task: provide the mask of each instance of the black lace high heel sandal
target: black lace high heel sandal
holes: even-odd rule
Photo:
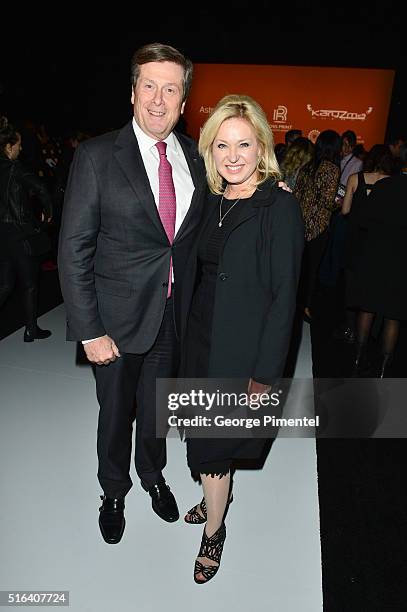
[[[203,497],[201,502],[188,511],[184,518],[185,522],[189,524],[201,524],[207,522],[207,511],[205,499]],[[232,503],[233,499],[233,493],[227,503],[225,514],[226,517],[228,506]],[[202,514],[198,513],[198,505],[200,507]]]
[[[205,565],[197,560],[195,561],[194,572],[194,581],[198,584],[202,584],[207,582],[215,576],[219,569],[224,544],[226,537],[226,527],[224,523],[218,529],[211,537],[207,536],[204,528],[200,549],[197,557],[205,557],[219,564],[215,566],[211,565]],[[197,579],[197,574],[203,574],[204,580]]]
[[[205,498],[202,498],[202,501],[187,512],[186,516],[184,518],[185,522],[191,524],[201,524],[207,521],[207,512]],[[199,505],[202,513],[201,515],[198,511],[198,509]]]

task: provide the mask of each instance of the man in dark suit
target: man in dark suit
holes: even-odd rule
[[[132,421],[136,415],[135,465],[142,486],[151,496],[153,509],[163,519],[171,523],[179,518],[177,504],[162,474],[166,461],[166,440],[156,438],[155,378],[174,377],[178,363],[178,331],[180,327],[179,301],[184,270],[200,219],[204,184],[204,171],[193,140],[172,131],[184,109],[192,78],[192,64],[178,50],[155,42],[136,51],[132,59],[132,99],[134,118],[122,129],[84,142],[78,148],[73,161],[65,197],[59,249],[59,273],[67,314],[68,340],[82,341],[89,361],[95,364],[97,395],[100,407],[97,445],[99,465],[98,478],[104,492],[98,520],[102,535],[107,543],[119,543],[124,530],[124,498],[133,484],[129,475],[132,443]]]

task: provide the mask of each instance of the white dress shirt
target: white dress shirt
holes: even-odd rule
[[[180,144],[172,132],[164,141],[167,143],[166,155],[172,167],[172,173],[176,197],[176,210],[175,237],[188,211],[194,190],[194,186],[186,159],[184,153]],[[132,123],[135,134],[157,208],[159,205],[159,181],[158,177],[159,159],[159,154],[156,146],[157,140],[150,137],[140,128],[133,117]],[[87,340],[82,340],[83,345],[98,338],[94,338]],[[174,280],[174,274],[172,269],[172,280]]]
[[[172,132],[164,141],[167,145],[166,151],[168,160],[172,167],[172,173],[176,197],[176,212],[175,237],[188,211],[190,205],[194,187],[190,174],[189,168],[181,146]],[[159,154],[156,146],[157,140],[152,138],[144,133],[133,118],[133,127],[138,143],[140,151],[157,207],[158,209],[159,201],[159,182],[158,178],[159,158]]]

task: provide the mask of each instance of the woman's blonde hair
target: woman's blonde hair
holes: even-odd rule
[[[303,137],[299,137],[290,145],[289,145],[283,161],[281,164],[281,170],[283,177],[283,179],[290,178],[294,175],[296,171],[312,159],[314,152],[314,146],[308,138]]]
[[[259,104],[249,96],[233,94],[223,97],[217,104],[202,129],[199,141],[199,151],[204,160],[209,188],[215,194],[223,194],[223,179],[217,171],[212,152],[212,146],[221,125],[225,120],[233,118],[241,118],[247,121],[253,129],[261,149],[257,167],[259,178],[255,185],[259,185],[271,177],[279,181],[281,174],[274,151],[274,141],[272,132],[265,113]]]

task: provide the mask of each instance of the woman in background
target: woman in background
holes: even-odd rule
[[[342,214],[349,215],[347,253],[346,298],[348,309],[358,310],[356,325],[356,354],[354,366],[354,374],[359,375],[363,374],[367,344],[373,322],[376,316],[382,316],[384,320],[381,336],[381,357],[379,366],[373,374],[382,378],[385,374],[392,360],[398,337],[401,320],[407,319],[407,291],[405,281],[405,263],[407,259],[407,176],[391,176],[395,163],[389,149],[386,145],[377,144],[372,147],[365,161],[364,171],[349,177],[342,210]]]
[[[30,198],[33,194],[37,197],[43,210],[42,216],[50,223],[52,216],[52,205],[50,197],[44,184],[31,170],[21,164],[18,159],[21,149],[21,136],[5,117],[0,117],[0,309],[13,289],[17,277],[23,289],[23,301],[26,319],[25,323],[24,342],[31,342],[37,339],[49,338],[51,331],[40,329],[37,324],[38,281],[39,271],[39,258],[29,254],[25,251],[24,244],[27,226],[34,228],[40,225],[34,214]]]
[[[312,318],[312,306],[315,293],[319,268],[328,240],[328,232],[329,224],[332,213],[338,206],[336,200],[340,174],[341,136],[333,130],[326,130],[320,133],[316,141],[313,159],[303,166],[299,172],[294,191],[302,209],[305,227],[305,237],[306,243],[304,255],[303,281],[305,286],[304,297],[304,313],[307,320]]]
[[[314,145],[308,138],[302,137],[298,137],[289,147],[280,168],[285,182],[291,190],[294,190],[300,169],[313,158],[314,152]]]

